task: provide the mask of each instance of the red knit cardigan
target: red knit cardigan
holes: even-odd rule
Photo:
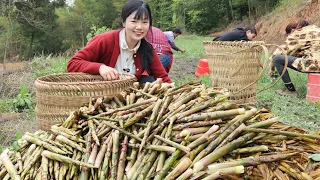
[[[119,54],[120,54],[119,37],[120,30],[111,31],[97,35],[81,50],[76,53],[69,61],[67,67],[67,72],[83,72],[91,74],[99,74],[99,69],[102,64],[104,64],[110,67],[114,68],[116,64]],[[153,63],[150,64],[150,70],[154,78],[162,78],[163,82],[171,82],[171,81],[167,73],[163,67],[155,51],[153,49]],[[141,56],[139,50],[133,55],[134,61],[136,68],[136,73],[135,75],[139,80],[144,70],[141,63]]]

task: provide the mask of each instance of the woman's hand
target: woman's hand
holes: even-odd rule
[[[117,80],[119,77],[119,72],[115,69],[111,67],[105,65],[101,65],[99,69],[99,73],[103,78],[105,80],[109,81],[113,80]]]

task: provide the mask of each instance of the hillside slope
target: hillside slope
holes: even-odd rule
[[[261,18],[257,24],[256,22],[256,26],[258,32],[258,36],[254,40],[261,40],[267,43],[277,44],[281,44],[285,39],[284,33],[287,25],[292,22],[297,22],[301,18],[308,20],[310,24],[314,24],[320,26],[320,0],[292,0],[292,3],[285,6],[285,5],[279,7],[269,14]]]
[[[257,29],[259,35],[253,40],[258,41],[264,41],[269,44],[277,44],[279,45],[283,43],[285,39],[285,30],[286,26],[290,23],[296,22],[302,18],[308,20],[312,24],[320,26],[320,0],[288,0],[285,4],[279,5],[275,10],[268,14],[258,19],[255,23],[250,22],[253,26],[254,24]],[[245,27],[250,24],[246,21],[236,22],[229,25],[222,31],[209,34],[210,37],[215,37],[227,32],[231,31],[237,27]]]

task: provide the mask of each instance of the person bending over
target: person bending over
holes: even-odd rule
[[[182,32],[180,29],[176,28],[171,31],[165,31],[164,33],[166,36],[170,45],[171,45],[171,48],[177,51],[179,51],[183,53],[184,51],[185,53],[185,50],[178,48],[175,44],[174,39],[183,33]]]
[[[146,37],[146,39],[153,47],[157,53],[159,57],[162,64],[168,73],[170,71],[173,59],[173,52],[171,51],[171,47],[168,41],[166,36],[159,28],[153,27],[149,30],[149,31]]]
[[[254,26],[249,26],[245,28],[238,28],[232,31],[233,32],[228,32],[221,35],[213,39],[213,41],[251,41],[257,36],[257,32]]]

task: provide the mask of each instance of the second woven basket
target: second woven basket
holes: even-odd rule
[[[101,76],[82,73],[64,73],[60,74],[56,74],[44,76],[39,78],[35,81],[36,99],[36,117],[38,129],[46,130],[50,130],[51,126],[63,121],[68,117],[70,112],[77,110],[84,104],[89,102],[90,98],[96,98],[100,97],[113,96],[130,87],[131,87],[136,80],[136,76],[129,74],[120,74],[119,80],[109,81],[104,81]]]
[[[262,52],[261,48],[255,47],[258,45],[262,45],[265,43],[261,41],[245,42],[210,41],[204,41],[204,56],[208,61],[210,69],[210,73],[211,83],[213,87],[220,87],[227,88],[230,92],[230,101],[239,104],[256,104],[256,98],[257,84],[255,83],[247,88],[238,93],[238,91],[256,80],[258,76],[259,66],[259,61],[261,60]]]

